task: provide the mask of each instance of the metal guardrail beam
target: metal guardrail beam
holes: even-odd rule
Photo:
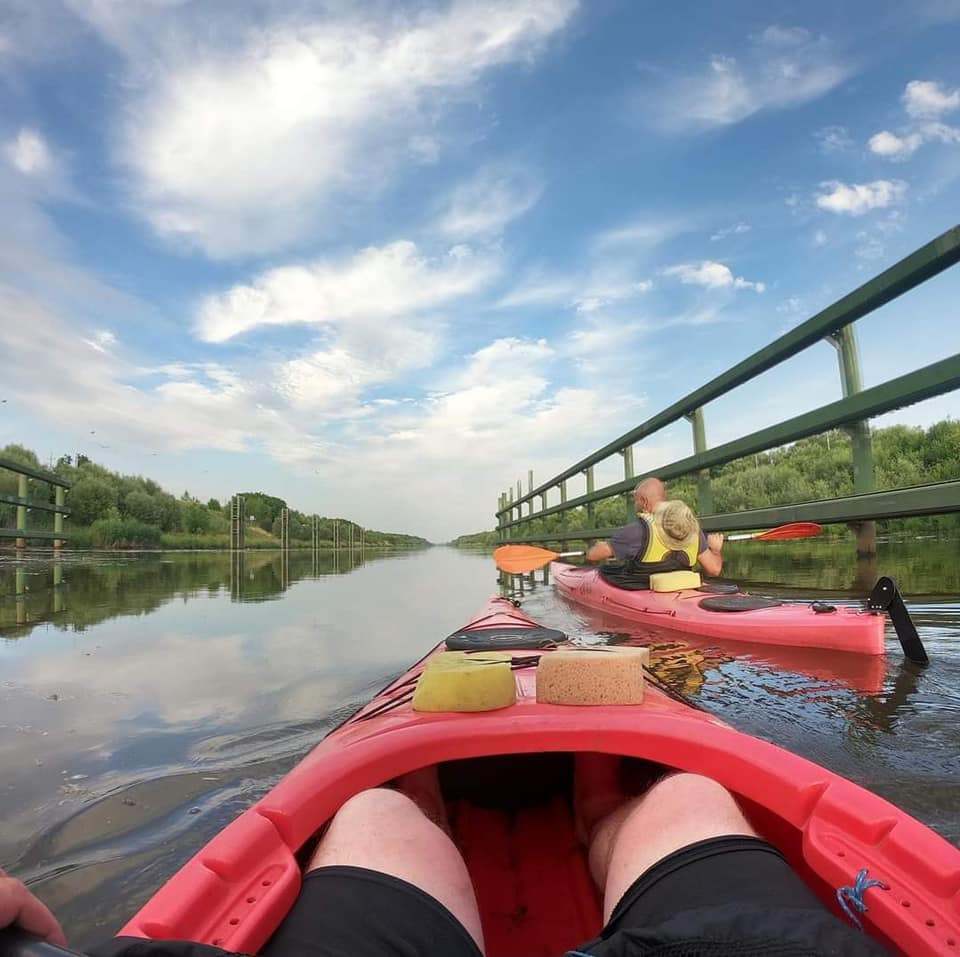
[[[67,506],[60,506],[47,502],[38,501],[34,499],[22,498],[15,496],[0,494],[0,504],[8,504],[18,506],[24,506],[29,509],[58,513],[65,515],[69,515],[71,511]]]
[[[808,320],[646,421],[514,501],[514,507],[550,490],[560,483],[678,420],[685,415],[741,385],[917,286],[960,261],[960,225],[947,231]],[[509,507],[496,513],[509,512]]]
[[[0,458],[0,469],[6,469],[15,473],[22,474],[34,479],[46,482],[52,485],[66,488],[70,488],[73,483],[54,474],[33,468],[12,460]]]
[[[878,519],[911,517],[960,512],[960,480],[867,493],[834,499],[747,510],[742,512],[703,517],[702,524],[706,531],[722,531],[773,527],[792,521],[815,521],[823,523],[843,523]]]
[[[67,540],[70,536],[70,532],[56,532],[44,530],[33,530],[29,529],[21,530],[4,528],[0,530],[0,539],[22,539],[55,540]]]
[[[534,515],[533,519],[544,517],[619,494],[630,490],[645,477],[654,476],[667,480],[701,470],[725,464],[736,459],[817,434],[847,423],[870,418],[960,387],[960,353],[882,384],[852,395],[728,443],[586,494],[569,500],[565,505],[554,506]],[[508,530],[531,520],[527,518],[503,525]]]
[[[761,508],[702,517],[701,524],[705,531],[731,531],[767,528],[794,521],[815,521],[826,524],[960,512],[960,480],[881,491],[832,499]],[[608,539],[616,529],[612,528],[593,529],[566,529],[526,536],[519,534],[503,543],[523,543],[599,539]]]

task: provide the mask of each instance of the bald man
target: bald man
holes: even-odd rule
[[[618,571],[616,579],[635,580],[635,586],[648,587],[649,573],[661,567],[644,569],[642,559],[648,549],[652,533],[652,514],[667,502],[666,486],[659,478],[651,477],[639,482],[632,495],[638,520],[617,530],[610,541],[598,542],[589,549],[586,556],[589,562],[597,563],[616,558],[622,565],[622,571]],[[722,570],[723,561],[722,557],[723,535],[719,533],[707,535],[700,531],[697,561],[707,575],[719,575]]]

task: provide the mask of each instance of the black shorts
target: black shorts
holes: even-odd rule
[[[636,880],[618,904],[600,937],[570,952],[595,957],[634,957],[659,954],[749,955],[872,955],[886,952],[827,912],[772,845],[752,837],[722,837],[696,843],[667,856]],[[308,873],[297,903],[262,953],[266,957],[401,957],[480,957],[480,951],[466,930],[446,908],[424,892],[400,879],[356,867],[329,867]]]
[[[624,894],[599,937],[568,952],[583,957],[733,957],[813,957],[817,955],[847,955],[865,957],[887,953],[880,946],[828,913],[773,846],[755,837],[730,836],[697,842],[669,855],[640,876]],[[307,874],[297,902],[261,953],[262,957],[482,957],[470,934],[443,905],[416,887],[398,878],[360,868],[338,866],[317,869]],[[198,945],[135,942],[140,949],[125,950],[120,939],[99,954],[112,957],[199,957],[224,952]]]

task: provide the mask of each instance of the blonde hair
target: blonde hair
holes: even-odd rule
[[[656,506],[654,513],[654,518],[667,544],[675,544],[680,547],[684,547],[694,542],[699,536],[700,528],[698,520],[687,504],[680,500],[669,500]]]

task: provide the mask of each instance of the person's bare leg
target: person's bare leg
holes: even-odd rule
[[[416,886],[445,906],[466,929],[482,951],[483,937],[475,893],[463,859],[450,837],[426,816],[411,798],[394,790],[379,788],[361,792],[347,801],[335,815],[309,863],[307,870],[330,866],[350,866],[364,868],[391,875]]]
[[[644,794],[630,800],[603,819],[592,832],[589,850],[590,870],[597,885],[603,892],[605,924],[623,895],[640,875],[671,853],[701,840],[728,835],[756,835],[731,794],[717,782],[702,776],[682,773],[669,776],[655,784]]]

